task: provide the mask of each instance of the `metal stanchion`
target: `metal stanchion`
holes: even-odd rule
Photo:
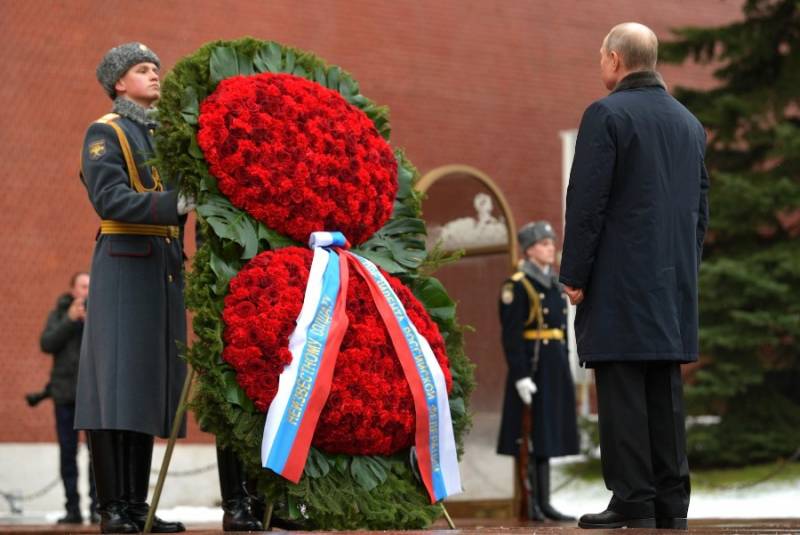
[[[162,461],[157,482],[143,531],[143,533],[150,533],[164,483],[171,459],[172,453],[182,421],[186,412],[189,394],[195,374],[195,370],[189,366],[189,372],[186,377],[182,390],[179,402],[164,457]]]

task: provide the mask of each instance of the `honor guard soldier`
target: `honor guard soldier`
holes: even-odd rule
[[[154,155],[154,105],[160,96],[159,57],[144,44],[133,42],[110,49],[95,71],[99,82],[113,102],[112,112],[92,123],[86,134],[82,151],[81,176],[91,203],[101,220],[92,262],[90,295],[82,341],[77,391],[75,428],[87,430],[95,474],[102,533],[135,533],[143,530],[148,510],[147,498],[154,436],[169,437],[186,373],[185,364],[178,354],[178,346],[186,341],[183,277],[182,226],[194,203],[164,181],[150,161]],[[180,523],[155,519],[152,532],[180,532],[186,528]]]
[[[565,522],[576,520],[557,511],[550,503],[550,458],[579,453],[573,381],[569,364],[566,340],[567,300],[553,268],[555,257],[555,234],[549,222],[539,221],[522,226],[518,234],[518,242],[524,257],[520,270],[502,285],[499,307],[503,344],[508,370],[498,448],[498,453],[517,457],[519,461],[527,461],[530,466],[522,468],[522,486],[528,494],[527,517],[531,520],[541,521],[548,519]],[[525,415],[527,411],[532,416],[531,436],[522,437],[524,416],[527,423],[531,418]],[[522,452],[519,444],[532,445]]]

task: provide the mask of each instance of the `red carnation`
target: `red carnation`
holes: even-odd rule
[[[312,231],[339,230],[355,245],[364,242],[390,219],[397,186],[397,164],[391,149],[365,114],[345,101],[338,93],[306,79],[286,74],[263,73],[251,76],[238,76],[225,79],[201,105],[197,138],[212,175],[217,178],[220,189],[234,205],[246,211],[269,227],[298,241],[305,242]]]
[[[349,278],[346,310],[350,322],[337,359],[330,396],[318,423],[312,444],[327,452],[354,455],[389,455],[414,443],[415,414],[412,396],[396,354],[364,281],[351,268]],[[287,345],[301,307],[313,254],[309,249],[291,247],[259,254],[232,279],[223,314],[225,326],[223,358],[236,370],[238,382],[259,410],[266,412],[277,391],[278,376],[292,359]],[[408,288],[391,276],[384,274],[420,333],[428,340],[445,376],[448,392],[452,383],[444,343],[436,325]]]

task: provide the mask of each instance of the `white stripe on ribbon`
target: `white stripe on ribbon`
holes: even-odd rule
[[[289,349],[293,359],[284,369],[280,375],[278,391],[269,408],[263,434],[261,456],[262,466],[266,467],[272,447],[275,441],[283,416],[287,409],[293,388],[296,382],[300,360],[307,341],[307,333],[317,311],[322,291],[323,276],[330,258],[335,258],[322,248],[314,248],[314,255],[309,274],[308,282],[301,311],[296,321],[296,327],[289,339]]]
[[[431,434],[429,438],[432,475],[433,498],[437,501],[462,491],[455,441],[444,374],[427,340],[419,332],[409,318],[402,303],[378,268],[366,258],[352,255],[362,264],[377,283],[401,326],[405,324],[410,326],[410,333],[405,333],[406,341],[412,354],[417,353],[415,360],[419,376],[430,374],[436,391],[436,415],[430,422]],[[307,334],[317,312],[323,292],[325,275],[329,261],[338,262],[338,256],[328,251],[323,247],[348,247],[345,236],[338,232],[315,232],[310,236],[309,245],[315,250],[302,307],[289,342],[289,348],[292,358],[279,377],[278,391],[268,410],[262,441],[261,455],[262,465],[266,469],[274,446],[280,442],[281,424],[287,411],[298,376],[299,368],[308,340]],[[282,457],[283,446],[275,450],[277,457]],[[417,351],[422,353],[422,359]]]
[[[438,424],[439,438],[439,465],[443,479],[445,495],[440,497],[440,499],[463,492],[461,482],[451,416],[447,394],[446,380],[439,364],[426,338],[418,332],[413,322],[409,322],[419,342],[427,364],[432,373],[436,388],[439,420]]]
[[[389,302],[391,308],[401,325],[405,323],[410,326],[412,334],[423,354],[425,364],[433,379],[436,392],[437,415],[435,423],[438,433],[431,437],[429,442],[439,447],[431,447],[432,480],[436,501],[463,492],[460,477],[456,447],[444,374],[426,338],[420,334],[416,327],[408,316],[404,306],[386,279],[374,263],[363,257],[353,254],[356,259],[365,266],[370,274],[376,281]],[[414,354],[413,345],[409,342],[409,347]]]

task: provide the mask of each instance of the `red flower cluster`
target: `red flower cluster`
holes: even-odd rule
[[[202,102],[199,119],[198,143],[221,190],[231,202],[271,228],[304,244],[312,231],[341,231],[354,246],[365,241],[390,219],[397,186],[397,164],[391,149],[365,114],[349,104],[336,92],[308,80],[293,75],[264,73],[252,76],[236,76],[223,80],[212,94]]]
[[[354,455],[388,455],[414,444],[415,414],[412,395],[386,329],[373,302],[365,282],[351,268],[349,279],[346,310],[350,324],[341,345],[335,368],[330,396],[321,414],[313,440],[314,445],[327,452]],[[222,357],[237,371],[237,380],[259,410],[266,412],[277,391],[279,375],[292,358],[287,345],[302,305],[313,253],[308,249],[289,247],[259,254],[246,265],[231,282],[223,313],[225,347]],[[452,382],[443,340],[436,325],[408,288],[392,276],[385,276],[404,305],[409,316],[419,331],[429,342],[444,373],[449,392]]]

